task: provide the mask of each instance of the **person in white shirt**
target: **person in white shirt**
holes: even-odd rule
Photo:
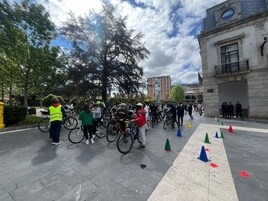
[[[101,103],[102,102],[98,101],[97,102],[93,107],[93,111],[92,109],[93,115],[93,133],[95,136],[98,126],[99,128],[99,126],[101,122],[102,112]]]

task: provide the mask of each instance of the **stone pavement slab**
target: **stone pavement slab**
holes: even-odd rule
[[[199,201],[215,200],[216,201],[220,200],[225,201],[237,201],[238,199],[232,176],[222,140],[214,137],[217,130],[219,134],[219,126],[217,125],[200,124],[195,131],[166,174],[148,200],[151,201],[165,200],[174,201],[186,201],[190,200]],[[207,152],[208,158],[212,161],[208,162],[204,162],[198,159],[201,149],[203,145],[210,150]],[[211,144],[207,144],[203,142],[205,138],[206,133],[208,133]],[[216,163],[219,168],[212,168],[210,165],[211,162]]]

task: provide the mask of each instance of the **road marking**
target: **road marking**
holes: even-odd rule
[[[0,132],[0,135],[3,134],[13,133],[25,131],[35,129],[37,128],[28,128],[26,129],[21,129],[8,131]]]
[[[235,133],[235,130],[246,131],[253,132],[264,133],[268,133],[268,129],[251,128],[249,127],[242,127],[232,126],[232,127]],[[230,127],[228,126],[219,126],[219,128],[227,129]]]
[[[214,138],[215,132],[220,132],[219,125],[214,125],[200,124],[195,131],[174,162],[149,198],[148,201],[161,201],[166,200],[170,201],[187,200],[203,201],[204,200],[216,201],[220,200],[225,201],[238,201],[238,198],[227,157],[222,139]],[[219,168],[212,168],[209,161],[206,163],[196,158],[200,155],[202,144],[205,148],[209,148],[210,152],[207,152],[208,157],[212,162],[217,164]],[[203,143],[206,133],[208,133],[211,143],[212,144],[205,144]]]
[[[77,201],[78,201],[81,195],[81,191],[82,187],[80,183],[78,190],[75,192],[76,200]]]

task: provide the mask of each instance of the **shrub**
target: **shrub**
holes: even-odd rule
[[[21,106],[15,106],[5,105],[4,108],[4,124],[8,125],[15,124],[25,119],[27,114],[27,107]]]
[[[58,98],[61,104],[64,104],[65,103],[64,99],[60,96],[56,96],[56,95],[49,94],[49,95],[43,98],[42,103],[43,106],[48,107],[52,105],[53,104],[53,100],[56,98]]]
[[[28,114],[36,114],[36,108],[32,107],[30,108],[28,108]]]

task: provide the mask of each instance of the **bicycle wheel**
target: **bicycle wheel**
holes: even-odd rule
[[[146,132],[148,132],[151,128],[151,120],[147,120],[146,123],[147,127],[146,128]]]
[[[100,138],[101,138],[105,137],[106,133],[106,130],[104,126],[102,125],[98,127],[96,131],[96,136]]]
[[[109,119],[106,117],[107,118],[103,118],[102,125],[105,127],[107,127],[109,123]]]
[[[77,127],[78,123],[77,119],[76,118],[72,116],[69,116],[65,118],[63,122],[63,125],[65,129],[70,130],[71,130]]]
[[[39,121],[38,125],[38,129],[42,132],[49,132],[50,130],[50,124],[48,116],[47,118],[44,118]]]
[[[118,139],[117,140],[117,147],[119,152],[123,154],[126,154],[130,152],[133,146],[133,144],[134,142],[132,133],[128,131],[126,131],[119,135]]]
[[[163,124],[163,127],[165,130],[168,124],[166,119]]]
[[[80,143],[84,138],[84,130],[83,132],[82,128],[77,128],[70,130],[70,131],[68,135],[68,138],[70,142],[76,144],[76,143]]]
[[[114,124],[108,124],[107,129],[106,138],[108,142],[113,142],[116,138],[118,133],[116,129]]]
[[[141,145],[142,143],[141,139],[138,132],[136,135],[137,142],[138,141]]]

